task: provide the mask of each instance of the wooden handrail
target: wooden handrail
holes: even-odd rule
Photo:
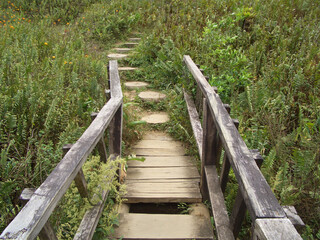
[[[239,192],[249,211],[252,220],[257,228],[253,232],[254,236],[259,237],[259,239],[281,239],[268,237],[275,234],[264,235],[266,229],[262,229],[265,223],[260,221],[262,219],[273,219],[272,223],[281,225],[284,232],[289,233],[284,239],[301,239],[301,238],[291,223],[287,218],[285,212],[278,202],[266,180],[259,169],[251,152],[247,147],[240,135],[235,124],[236,123],[230,116],[219,96],[209,84],[199,68],[195,64],[190,57],[186,55],[183,60],[196,81],[197,85],[200,89],[204,98],[203,111],[203,129],[199,128],[200,120],[195,120],[197,113],[194,113],[195,109],[190,97],[185,93],[189,113],[192,124],[202,163],[201,170],[201,188],[204,198],[210,199],[212,205],[217,205],[217,201],[223,207],[212,206],[213,216],[217,215],[220,219],[215,219],[218,239],[234,239],[234,236],[227,230],[218,230],[224,228],[228,225],[233,228],[229,222],[229,217],[224,212],[224,202],[222,190],[217,182],[219,181],[216,167],[218,168],[222,147],[225,152],[224,161],[228,161],[232,167],[239,185]],[[202,141],[198,141],[201,136],[203,137]],[[225,231],[229,232],[227,238]],[[223,171],[228,171],[227,166]],[[223,179],[228,179],[225,175]],[[221,221],[221,217],[226,219]],[[271,222],[268,226],[272,226]]]
[[[118,66],[116,61],[110,61],[110,82],[111,98],[104,106],[92,122],[75,144],[70,149],[43,183],[39,187],[31,197],[28,202],[1,234],[0,239],[32,239],[36,238],[54,210],[56,206],[67,190],[89,155],[103,136],[108,126],[110,126],[112,142],[112,154],[121,155],[121,139],[122,117],[122,107],[123,99],[118,71]]]

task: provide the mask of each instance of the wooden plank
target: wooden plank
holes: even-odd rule
[[[151,132],[147,132],[144,134],[142,139],[145,140],[155,140],[170,141],[174,141],[174,139],[170,136],[164,132],[153,131]]]
[[[133,160],[129,160],[127,164],[131,168],[137,167],[141,168],[145,167],[146,168],[158,167],[156,168],[163,167],[190,167],[195,165],[189,156],[166,156],[158,157],[146,156],[145,160],[144,162]]]
[[[243,221],[245,217],[246,211],[247,210],[244,199],[243,198],[240,190],[238,189],[237,195],[235,201],[230,218],[230,226],[232,230],[235,237],[237,237],[241,229],[241,226]],[[256,150],[250,150],[251,153],[256,163],[260,170],[263,161],[263,159],[258,150],[254,149]]]
[[[298,230],[306,226],[298,214],[294,206],[283,206],[283,208],[285,212],[287,217],[291,222]]]
[[[233,233],[232,232],[230,228],[230,223],[227,210],[225,205],[224,198],[223,194],[220,188],[219,178],[217,173],[216,168],[213,164],[209,166],[205,166],[204,171],[206,178],[208,186],[209,191],[209,195],[212,209],[213,216],[215,223],[216,230],[218,239],[225,240],[230,239],[234,239]]]
[[[299,240],[303,239],[301,237],[292,224],[289,219],[285,218],[271,219],[265,218],[267,219],[256,219],[254,224],[253,239],[254,240]]]
[[[220,98],[212,89],[200,71],[189,56],[184,56],[184,61],[197,82],[201,88],[204,95],[207,99],[210,112],[214,117],[214,121],[221,137],[222,143],[225,150],[235,173],[238,182],[251,216],[253,220],[260,217],[262,218],[275,217],[285,217],[285,213],[272,192],[267,182],[254,161],[248,148],[235,127],[231,118],[223,105]]]
[[[151,194],[155,193],[158,194],[164,194],[169,193],[167,194],[182,193],[198,193],[200,194],[199,186],[196,186],[193,184],[189,186],[183,187],[176,187],[177,184],[158,184],[152,183],[147,185],[133,184],[129,185],[131,186],[126,186],[126,190],[128,195],[133,194],[139,194],[137,193],[146,194],[144,193]]]
[[[114,117],[110,123],[109,132],[109,153],[111,154],[115,154],[119,156],[121,156],[122,137],[122,128],[123,120],[122,118],[123,114],[123,110],[122,103],[121,105],[116,112],[114,116]],[[118,64],[116,60],[111,60],[113,61],[109,61],[109,76],[110,82],[111,98],[118,97],[116,98],[121,98],[121,104],[123,100],[123,98],[120,81],[120,78],[118,68]]]
[[[172,178],[170,179],[126,179],[125,182],[126,184],[138,182],[150,183],[188,183],[188,182],[200,184],[200,178],[196,178],[182,179],[177,178],[177,179]]]
[[[196,182],[174,182],[170,183],[166,182],[142,182],[126,182],[126,188],[127,190],[132,189],[147,189],[145,190],[164,189],[166,190],[171,189],[180,189],[193,188],[197,188],[199,191],[199,184]]]
[[[75,183],[76,186],[78,190],[80,195],[82,198],[86,198],[88,197],[87,182],[86,182],[84,174],[82,169],[81,167],[79,171],[76,175],[74,179]],[[63,152],[63,156],[64,155],[70,150],[73,145],[74,144],[67,144],[62,147]]]
[[[202,157],[202,149],[203,135],[203,131],[199,117],[196,107],[193,101],[184,89],[184,98],[186,102],[189,115],[190,121],[193,131],[194,136],[196,141],[199,153],[199,156]]]
[[[130,180],[135,179],[141,179],[139,180],[146,179],[193,179],[200,178],[199,174],[196,168],[194,167],[182,167],[178,168],[148,168],[150,169],[142,168],[129,168],[127,171],[127,175],[126,179]]]
[[[187,153],[185,153],[185,149],[182,147],[178,147],[174,149],[165,149],[165,152],[164,149],[154,148],[134,148],[132,149],[132,153],[138,156],[183,156]]]
[[[12,237],[24,239],[33,239],[37,236],[61,198],[67,190],[78,172],[89,155],[100,139],[103,133],[109,124],[115,113],[115,111],[122,103],[122,98],[111,98],[101,110],[96,118],[70,150],[64,157],[44,182],[40,186],[30,200],[3,232],[0,237],[12,238]]]
[[[170,148],[183,147],[183,145],[182,143],[178,141],[174,141],[158,140],[140,140],[140,141],[132,147],[137,148]]]
[[[205,240],[213,239],[213,234],[212,229],[210,223],[206,218],[198,216],[185,215],[163,214],[124,214],[120,215],[119,228],[115,228],[115,238],[130,239],[142,239],[140,240],[150,239],[207,239]]]
[[[151,194],[145,193],[140,193],[136,194],[134,193],[130,194],[126,194],[124,197],[125,199],[125,203],[131,204],[132,203],[182,203],[180,202],[189,203],[198,203],[202,202],[202,197],[200,193],[201,192],[197,193],[164,193],[166,194],[158,193],[149,193]]]
[[[105,163],[106,163],[108,158],[107,149],[105,143],[105,142],[104,133],[100,140],[97,144],[96,148],[97,148],[98,151],[100,156],[100,161],[104,162]],[[95,112],[91,114],[91,116],[92,122],[94,120],[98,113]]]
[[[49,221],[47,221],[41,230],[38,236],[40,240],[57,240],[57,238],[56,236],[53,228]],[[19,198],[23,203],[24,204],[28,202],[36,190],[35,188],[25,188],[22,192]]]
[[[223,160],[220,177],[220,183],[222,192],[224,193],[227,185],[230,169],[231,166],[228,158],[226,153],[224,153]],[[238,129],[239,125],[239,121],[235,119],[233,119],[233,121],[237,129]],[[229,114],[231,110],[230,106],[226,107],[225,105],[225,107]]]

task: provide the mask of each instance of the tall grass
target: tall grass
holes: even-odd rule
[[[19,209],[18,196],[25,187],[38,187],[61,159],[62,155],[61,149],[64,144],[76,141],[90,122],[90,113],[98,110],[104,105],[104,92],[107,82],[107,61],[105,50],[109,49],[115,40],[125,36],[139,19],[131,10],[137,6],[130,6],[127,1],[120,2],[100,1],[94,5],[89,5],[95,1],[73,1],[69,0],[57,1],[17,1],[0,2],[0,137],[1,156],[0,161],[0,232],[9,223]],[[128,12],[121,11],[126,7]]]

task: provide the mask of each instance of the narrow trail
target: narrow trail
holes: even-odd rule
[[[131,239],[213,239],[213,233],[211,225],[209,212],[203,204],[199,186],[200,180],[199,172],[190,157],[186,155],[186,151],[182,142],[176,141],[164,131],[149,131],[144,133],[142,139],[134,144],[131,150],[131,154],[145,158],[145,162],[137,161],[129,161],[125,183],[127,187],[127,192],[125,196],[126,202],[120,213],[120,221],[119,226],[115,230],[114,238]],[[167,98],[165,94],[151,88],[147,82],[139,81],[127,81],[122,83],[124,95],[130,100],[136,98],[136,93],[142,102],[150,102],[154,104],[159,104]],[[119,60],[119,71],[135,71],[137,68],[122,66],[122,60],[129,58],[140,38],[128,38],[128,42],[115,44],[116,46],[108,56],[109,58]],[[156,215],[155,210],[150,208],[150,204],[154,207],[160,205],[165,206],[174,203],[193,203],[193,214],[163,214],[163,210],[158,210]],[[162,124],[169,121],[169,116],[167,112],[163,111],[160,111],[141,114],[139,117],[148,124]],[[139,209],[139,213],[135,213],[133,209],[138,203]]]

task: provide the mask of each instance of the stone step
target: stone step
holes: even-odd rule
[[[129,55],[127,54],[114,53],[110,53],[109,55],[108,53],[108,58],[111,58],[117,60],[123,59],[129,57]]]
[[[149,101],[158,102],[164,99],[165,99],[166,95],[162,93],[153,91],[142,91],[144,92],[140,92],[139,95],[138,95],[141,100],[145,101]]]
[[[142,121],[145,121],[150,124],[158,124],[165,123],[169,121],[169,115],[165,112],[156,112],[158,113],[154,113],[148,114],[146,115],[141,118]]]
[[[207,239],[213,239],[213,232],[210,221],[204,217],[200,216],[185,215],[167,214],[137,214],[130,213],[126,214],[120,214],[119,227],[115,227],[115,238],[130,239],[139,239],[143,240],[162,239],[195,239],[200,240]]]
[[[112,50],[116,52],[122,53],[129,52],[133,50],[132,48],[113,48]]]
[[[139,68],[133,67],[118,67],[118,70],[121,71],[130,71],[139,70]]]
[[[132,90],[137,89],[146,88],[149,84],[145,82],[134,81],[131,81],[127,82],[124,84],[126,88]]]

